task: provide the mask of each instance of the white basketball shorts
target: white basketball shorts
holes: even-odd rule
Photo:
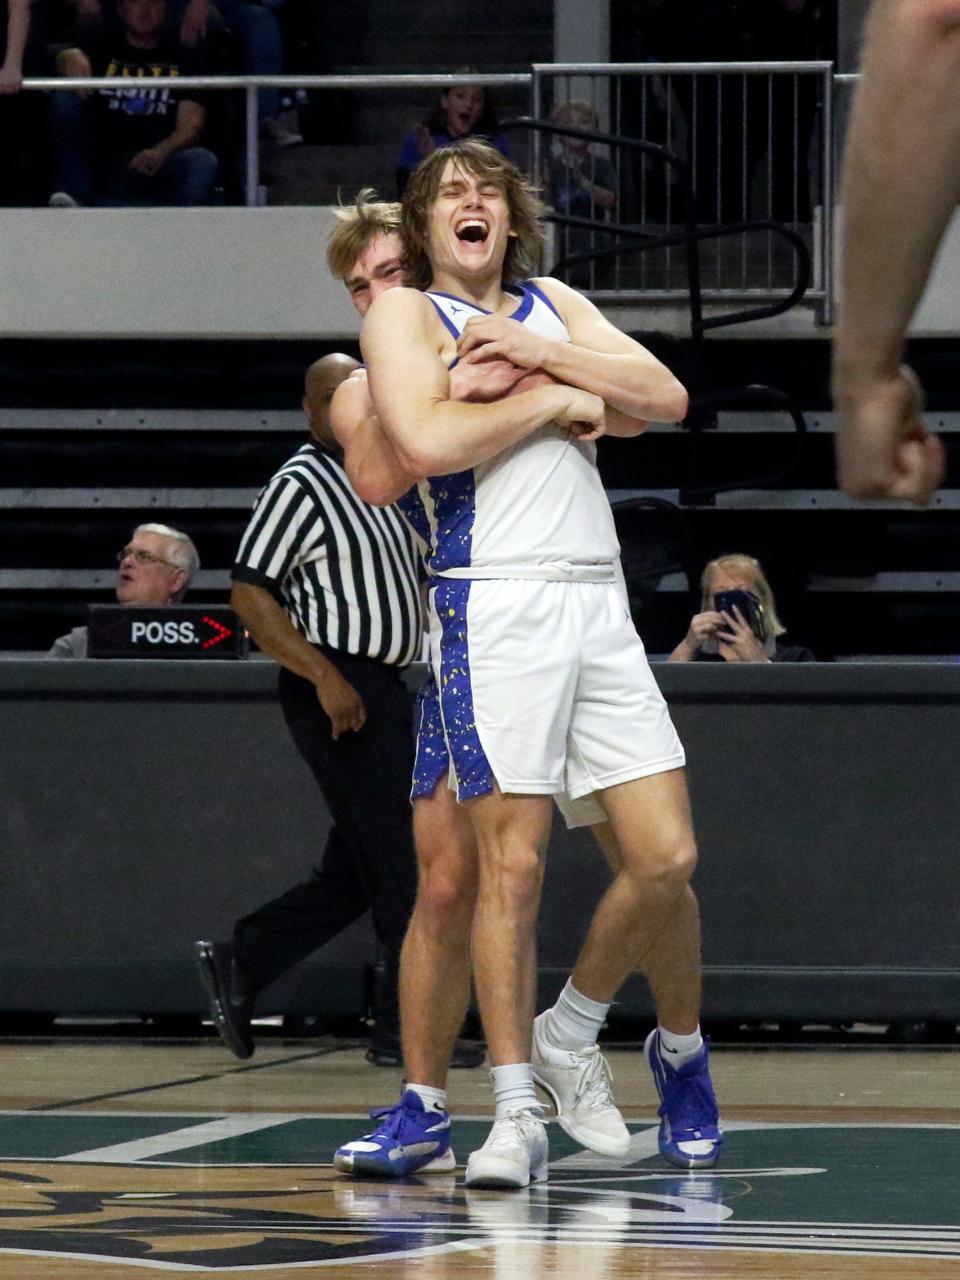
[[[527,794],[565,794],[571,802],[620,783],[684,766],[683,749],[617,584],[604,582],[439,578],[431,593],[431,654],[439,695],[443,730],[460,801],[491,792],[495,783],[504,792]]]

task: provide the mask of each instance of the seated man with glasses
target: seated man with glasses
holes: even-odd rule
[[[146,523],[135,528],[129,543],[115,555],[119,566],[116,599],[120,604],[158,607],[181,602],[200,564],[196,548],[188,535],[174,528],[158,523]],[[47,656],[74,659],[87,657],[87,627],[76,627],[55,641]]]

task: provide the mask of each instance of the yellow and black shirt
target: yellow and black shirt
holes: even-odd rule
[[[98,47],[85,48],[91,62],[93,76],[115,78],[119,81],[117,88],[100,90],[96,100],[100,119],[99,142],[106,150],[132,154],[156,145],[171,134],[176,124],[177,107],[182,100],[200,101],[198,93],[190,90],[180,91],[166,87],[150,87],[149,81],[157,77],[206,75],[205,59],[200,51],[188,48],[175,39],[164,39],[156,48],[148,50],[135,48],[127,43],[121,32],[112,38],[106,37]]]

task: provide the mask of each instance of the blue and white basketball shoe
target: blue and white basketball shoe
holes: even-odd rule
[[[647,1037],[643,1048],[661,1100],[658,1142],[661,1155],[673,1165],[686,1169],[709,1168],[716,1164],[724,1136],[719,1126],[719,1112],[709,1073],[709,1055],[706,1041],[697,1056],[678,1069],[672,1067],[660,1041],[659,1029],[655,1029]]]
[[[361,1139],[349,1142],[339,1148],[333,1157],[336,1169],[355,1175],[401,1178],[414,1173],[449,1172],[456,1167],[455,1157],[450,1145],[450,1117],[448,1111],[425,1108],[423,1101],[414,1091],[406,1090],[396,1105],[371,1112],[371,1119],[382,1121],[376,1129]]]

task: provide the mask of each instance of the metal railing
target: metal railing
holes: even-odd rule
[[[657,143],[686,162],[696,193],[696,219],[701,225],[752,224],[735,242],[727,235],[702,259],[704,301],[754,300],[786,295],[793,289],[792,257],[782,257],[773,236],[760,230],[759,223],[777,223],[791,228],[809,243],[814,275],[806,298],[816,303],[820,320],[829,321],[832,310],[833,62],[534,64],[531,114],[543,120],[572,100],[587,105],[600,129]],[[614,158],[619,223],[662,234],[686,217],[677,179],[642,163],[628,168],[619,155]],[[683,297],[682,267],[668,246],[659,260],[647,257],[639,271],[615,270],[611,285],[619,294],[635,294],[651,301],[680,302]],[[542,146],[534,155],[541,173],[545,164]]]
[[[242,186],[246,205],[257,205],[260,186],[260,149],[257,106],[259,90],[325,92],[434,91],[461,83],[522,90],[529,101],[529,116],[543,119],[559,104],[579,97],[588,103],[602,129],[660,145],[685,159],[696,191],[696,217],[701,224],[751,224],[751,230],[715,238],[716,249],[705,248],[702,264],[704,302],[769,301],[787,297],[794,289],[793,260],[782,255],[772,234],[757,224],[782,223],[806,241],[812,256],[812,280],[805,297],[816,304],[819,321],[829,323],[833,312],[834,83],[838,80],[831,62],[673,63],[535,64],[528,73],[294,76],[220,76],[149,78],[149,88],[242,93],[244,125]],[[641,162],[629,168],[619,159],[615,166],[617,225],[668,237],[681,215],[676,185]],[[659,256],[646,254],[637,268],[620,259],[608,287],[621,300],[670,303],[683,301],[683,255],[667,242]],[[117,78],[43,78],[24,81],[26,91],[118,90]],[[592,246],[608,230],[603,212],[592,206],[587,224]],[[532,139],[531,171],[545,173],[544,147],[537,135]]]
[[[479,85],[485,87],[511,87],[530,88],[532,77],[530,73],[478,73],[469,75],[413,74],[381,75],[271,76],[240,75],[131,78],[126,86],[154,89],[199,90],[221,92],[242,91],[244,95],[244,140],[245,148],[244,183],[245,201],[248,206],[256,206],[260,179],[260,145],[258,127],[258,90],[298,91],[446,89],[455,85]],[[124,87],[124,81],[117,78],[54,77],[24,80],[23,90],[56,91],[106,90],[113,93]]]

